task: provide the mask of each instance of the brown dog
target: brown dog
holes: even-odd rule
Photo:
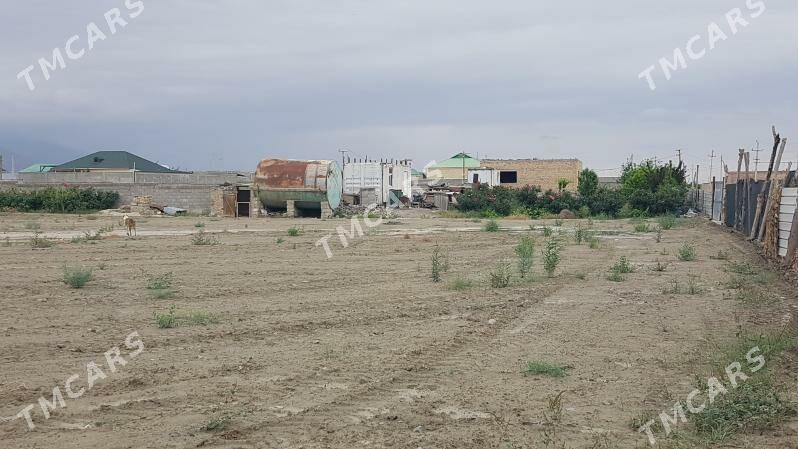
[[[137,235],[136,225],[136,221],[132,218],[126,215],[123,218],[124,226],[126,227],[128,236],[131,237],[134,235]]]

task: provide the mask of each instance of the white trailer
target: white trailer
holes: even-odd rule
[[[401,196],[412,197],[412,170],[410,165],[401,163],[375,162],[351,162],[344,165],[343,176],[343,194],[348,195],[361,195],[361,189],[375,189],[377,200],[381,205],[388,205],[391,191],[401,191]]]

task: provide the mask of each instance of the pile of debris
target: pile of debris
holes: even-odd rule
[[[370,208],[364,205],[351,205],[341,204],[338,208],[333,211],[333,218],[346,218],[361,217],[367,214],[371,218],[375,218],[392,219],[397,217],[396,213],[391,209],[388,209],[384,207]]]

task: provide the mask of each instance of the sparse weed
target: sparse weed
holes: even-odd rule
[[[515,248],[515,252],[518,257],[518,269],[521,278],[525,278],[532,269],[534,257],[534,240],[528,236],[523,236],[519,243]]]
[[[626,256],[622,256],[618,262],[612,267],[612,270],[621,274],[626,274],[634,272],[634,268]]]
[[[640,233],[646,233],[651,232],[651,228],[648,222],[642,222],[640,223],[636,223],[634,226],[634,231]]]
[[[499,232],[500,228],[499,224],[495,219],[491,219],[487,221],[483,227],[483,231],[488,232]]]
[[[544,237],[551,237],[553,234],[553,230],[551,227],[545,226],[543,228],[543,233]]]
[[[211,420],[202,427],[202,430],[208,432],[217,432],[225,430],[230,422],[231,418],[227,416],[223,416],[225,417],[215,418]]]
[[[39,232],[36,231],[30,241],[31,247],[34,249],[41,249],[53,247],[54,243],[46,238],[41,237]]]
[[[459,277],[450,283],[449,288],[450,290],[461,291],[468,290],[473,287],[473,281]]]
[[[663,289],[663,294],[680,294],[681,292],[681,288],[678,279],[673,279],[675,280],[672,280],[669,286]]]
[[[703,291],[697,281],[698,277],[695,275],[689,275],[688,278],[687,293],[691,295],[695,295],[699,294]]]
[[[562,227],[564,223],[565,222],[561,219],[556,219],[555,222],[555,226],[558,227]]]
[[[551,377],[565,377],[567,374],[567,367],[552,363],[543,361],[529,361],[521,372],[526,375],[543,375]]]
[[[719,250],[717,254],[715,255],[710,255],[710,259],[715,260],[728,260],[729,258],[729,251]]]
[[[39,223],[37,222],[28,222],[24,223],[24,228],[28,230],[39,230],[41,227]]]
[[[697,252],[695,246],[688,243],[684,243],[679,249],[677,255],[680,261],[695,261],[697,258]]]
[[[9,237],[7,235],[4,240],[3,246],[6,247],[11,247],[12,245]]]
[[[505,261],[500,261],[497,265],[495,269],[489,272],[489,281],[492,288],[505,288],[509,286],[511,277],[511,272],[510,263]]]
[[[547,409],[544,415],[547,422],[551,424],[558,423],[562,420],[563,411],[563,407],[562,398],[565,392],[566,391],[561,391],[560,393],[547,397]]]
[[[81,267],[71,267],[65,266],[63,269],[63,282],[71,287],[75,289],[79,289],[85,286],[93,277],[92,270]]]
[[[441,273],[448,271],[449,266],[448,261],[448,255],[441,252],[440,248],[437,245],[433,250],[432,258],[432,262],[431,275],[433,282],[441,282]]]
[[[220,240],[214,235],[206,233],[204,229],[200,229],[197,233],[192,236],[192,244],[199,246],[214,246],[220,244]]]
[[[174,328],[179,325],[177,316],[175,312],[176,308],[173,304],[169,310],[169,312],[165,314],[159,314],[155,313],[155,318],[157,326],[162,329],[170,328]]]
[[[285,242],[285,239],[281,237],[279,237],[278,239],[277,237],[276,244],[278,244],[279,245]]]
[[[586,241],[586,231],[582,226],[580,223],[575,229],[575,240],[578,245],[582,245],[581,244],[585,239]]]
[[[162,290],[167,289],[172,287],[173,281],[173,272],[169,272],[158,275],[147,275],[147,284],[146,288],[150,290]]]
[[[542,250],[544,269],[547,273],[549,277],[553,276],[555,271],[561,260],[561,255],[560,253],[561,249],[559,243],[555,240],[547,240],[545,247]]]
[[[613,269],[607,277],[607,279],[613,282],[621,282],[625,281],[625,279],[623,275],[618,271],[614,269]]]
[[[205,227],[205,223],[203,222],[198,222],[194,224],[194,227],[199,228],[203,228]]]
[[[652,270],[658,272],[665,272],[669,264],[667,263],[663,263],[658,260],[657,260],[655,265],[652,268]]]
[[[754,266],[749,263],[745,262],[740,262],[730,261],[727,263],[726,270],[727,272],[734,273],[742,275],[755,275],[758,271]]]
[[[677,217],[670,215],[666,215],[658,218],[657,220],[660,228],[666,230],[671,230],[677,223]]]
[[[663,228],[660,226],[659,225],[656,229],[656,242],[661,244],[663,232]]]
[[[193,325],[199,325],[206,326],[206,325],[218,323],[218,319],[212,315],[206,312],[201,311],[197,311],[190,314],[187,319],[188,324]]]
[[[292,227],[287,230],[288,237],[299,237],[302,232],[299,228],[295,227]]]

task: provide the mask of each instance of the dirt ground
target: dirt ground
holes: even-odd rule
[[[703,221],[665,231],[659,244],[654,233],[635,233],[628,221],[596,221],[591,227],[601,231],[599,250],[568,237],[555,278],[544,276],[539,249],[545,240],[539,227],[554,221],[501,220],[502,232],[483,232],[474,220],[427,217],[389,220],[342,246],[336,234],[330,239],[331,259],[316,242],[342,225],[349,230],[349,220],[277,219],[145,218],[138,222],[139,238],[126,239],[116,217],[9,214],[0,216],[0,284],[3,305],[0,332],[0,447],[17,448],[610,448],[648,447],[646,438],[630,424],[646,410],[664,410],[691,391],[695,376],[702,375],[710,348],[743,334],[773,331],[798,310],[793,288],[774,280],[777,302],[759,308],[731,299],[724,286],[726,261],[710,258],[723,249],[734,260],[760,264],[747,242]],[[537,239],[534,281],[514,280],[508,289],[491,289],[486,276],[503,259],[514,261],[513,248],[524,233]],[[718,447],[798,448],[798,419],[763,434],[738,436]],[[211,322],[162,329],[156,325],[155,314],[167,314],[172,305],[178,318],[201,311]],[[569,368],[562,379],[521,373],[527,361],[549,361]],[[93,268],[94,279],[81,289],[71,289],[62,282],[64,266]],[[148,276],[173,273],[175,296],[158,300],[147,287]],[[436,244],[448,256],[449,268],[440,284],[430,281],[431,257]],[[623,255],[637,268],[623,283],[607,280],[608,269]],[[691,274],[702,291],[696,295],[663,293],[675,278],[685,283]],[[41,395],[51,402],[58,386],[66,404],[46,419],[38,402]],[[191,234],[201,229],[218,236],[219,245],[193,246]],[[562,421],[551,425],[548,400],[562,391]],[[682,263],[674,254],[687,241],[698,248],[698,261]],[[51,248],[31,249],[32,232],[60,240]],[[798,401],[795,367],[778,374]],[[68,239],[112,226],[102,239],[73,243]],[[87,364],[94,362],[104,375],[89,390]],[[124,361],[110,369],[104,353],[117,346]],[[33,430],[15,416],[31,403]],[[80,397],[68,397],[64,384],[72,375],[71,390],[86,389]],[[472,288],[452,289],[454,279],[471,280]],[[663,273],[650,269],[658,261],[670,264]],[[561,232],[571,232],[579,221],[566,221]],[[292,226],[302,230],[298,237],[287,235]],[[144,351],[134,353],[140,339]]]

